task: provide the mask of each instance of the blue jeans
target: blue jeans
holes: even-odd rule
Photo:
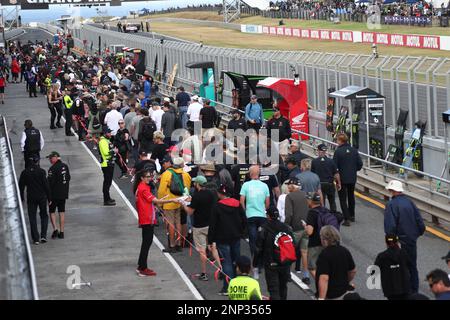
[[[404,249],[408,256],[410,260],[411,264],[409,268],[410,276],[410,281],[411,289],[412,293],[416,293],[418,292],[419,284],[419,279],[417,265],[417,247],[416,242],[412,243],[409,242],[407,243],[400,240],[401,245],[402,249]]]
[[[183,128],[187,128],[188,117],[187,116],[187,111],[188,107],[186,106],[180,106],[179,109],[179,115],[181,119],[182,125]]]
[[[248,218],[247,223],[248,229],[249,241],[250,249],[252,257],[254,257],[256,250],[256,241],[258,233],[258,229],[266,222],[267,218],[263,217],[250,217],[252,218]]]
[[[240,255],[240,238],[234,242],[230,243],[216,244],[220,255],[223,259],[222,264],[222,271],[229,277],[231,281],[235,276],[235,270],[234,266],[235,262]],[[226,291],[228,289],[228,285],[225,275],[223,281],[223,286],[222,291]]]

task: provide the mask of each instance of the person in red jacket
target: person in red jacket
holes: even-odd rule
[[[20,66],[17,60],[17,59],[14,58],[12,61],[11,66],[11,71],[13,80],[12,81],[13,83],[17,83],[18,81],[18,76],[20,72]]]
[[[0,69],[0,96],[1,104],[4,104],[4,98],[5,94],[4,93],[6,85],[6,79],[5,81],[4,71],[1,71]]]
[[[157,273],[147,267],[147,260],[149,251],[152,243],[154,231],[154,226],[157,222],[157,218],[154,204],[161,204],[171,202],[168,200],[159,200],[151,193],[151,189],[149,183],[153,177],[151,172],[147,170],[143,170],[136,173],[133,190],[136,198],[136,207],[138,214],[138,220],[139,226],[142,230],[142,242],[139,256],[137,272],[138,276],[142,277],[151,276],[155,276]]]

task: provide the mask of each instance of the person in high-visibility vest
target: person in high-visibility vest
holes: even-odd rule
[[[114,147],[110,140],[111,138],[111,129],[108,128],[108,126],[104,126],[102,135],[100,138],[99,145],[98,149],[101,156],[101,166],[104,178],[103,184],[103,188],[104,206],[115,206],[116,204],[115,200],[111,198],[109,190],[112,183],[114,173],[115,159],[116,150],[114,150]]]
[[[44,80],[44,84],[46,89],[46,94],[48,94],[50,90],[52,82],[51,77],[51,76],[49,73]]]
[[[237,271],[236,269],[238,275],[229,282],[228,291],[228,295],[230,300],[262,300],[262,297],[259,282],[250,276],[251,268],[251,260],[246,256],[241,256],[236,260]]]
[[[65,90],[65,94],[63,98],[64,112],[66,120],[65,127],[65,132],[66,136],[73,136],[75,135],[71,132],[72,122],[72,111],[73,101],[71,97],[70,96],[70,90],[66,88]]]

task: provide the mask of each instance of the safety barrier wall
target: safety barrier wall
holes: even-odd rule
[[[350,85],[368,86],[386,96],[386,123],[389,128],[394,127],[400,109],[409,110],[407,127],[410,131],[419,119],[427,121],[426,140],[429,145],[430,154],[424,152],[424,156],[429,157],[429,163],[443,163],[444,149],[442,138],[444,133],[444,125],[441,119],[441,113],[449,109],[450,101],[450,58],[443,58],[396,56],[381,56],[376,59],[369,55],[343,54],[301,51],[276,51],[214,47],[191,43],[165,40],[162,44],[160,40],[142,36],[138,34],[126,34],[100,29],[93,26],[85,25],[81,28],[70,31],[76,38],[86,40],[88,50],[92,47],[93,51],[98,51],[99,37],[101,41],[101,49],[113,44],[122,44],[126,46],[140,48],[146,51],[147,68],[153,71],[157,55],[156,69],[160,72],[165,71],[166,75],[170,73],[174,65],[178,63],[177,83],[188,86],[198,86],[202,81],[201,70],[185,68],[186,63],[201,61],[215,61],[217,78],[221,69],[247,74],[255,74],[286,78],[292,78],[291,66],[295,68],[301,79],[306,80],[308,85],[308,102],[314,117],[310,120],[315,122],[309,126],[326,135],[323,123],[327,102],[327,89],[331,87],[340,88]],[[227,100],[231,96],[232,82],[226,76],[224,96]],[[438,174],[439,168],[429,165],[430,173]],[[339,106],[348,103],[338,99],[336,106],[336,114]],[[166,70],[162,69],[166,57]]]
[[[425,35],[407,34],[392,34],[376,32],[370,32],[339,30],[316,29],[275,26],[241,25],[241,32],[254,33],[260,33],[275,36],[284,36],[305,39],[352,42],[355,43],[372,43],[390,46],[407,47],[425,49],[450,50],[450,36]]]
[[[27,300],[38,299],[38,295],[33,262],[30,247],[17,181],[17,177],[15,172],[9,136],[4,117],[0,115],[0,188],[2,192],[0,196],[0,300],[12,299],[17,300]]]

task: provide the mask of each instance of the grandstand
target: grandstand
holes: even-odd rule
[[[268,10],[270,7],[270,1],[264,0],[242,0],[241,2],[251,8],[256,8],[260,10]]]

